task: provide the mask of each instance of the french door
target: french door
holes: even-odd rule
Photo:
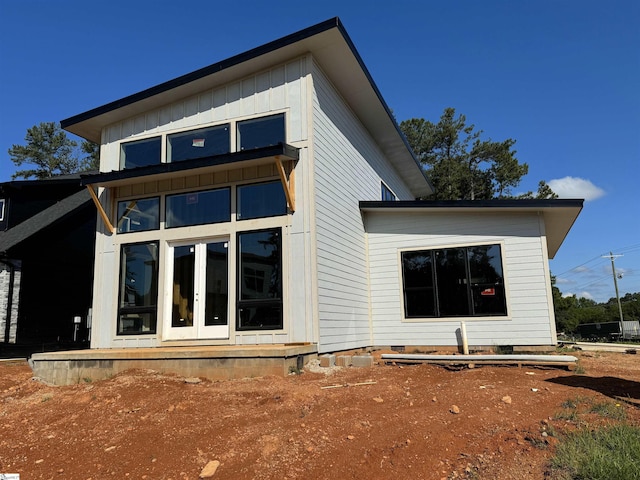
[[[228,258],[228,240],[216,241],[206,240],[188,243],[178,243],[170,245],[167,278],[170,282],[170,291],[165,310],[165,339],[223,339],[229,337]]]

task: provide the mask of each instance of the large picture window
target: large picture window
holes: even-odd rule
[[[282,183],[278,181],[265,183],[244,185],[237,187],[237,219],[242,220],[282,215],[287,214],[287,205]]]
[[[499,244],[401,252],[405,318],[438,317],[501,316],[507,315],[501,252]]]
[[[117,232],[122,233],[143,231],[159,229],[159,223],[160,201],[159,197],[151,197],[153,198],[135,199],[118,202],[118,209]]]
[[[158,242],[148,242],[150,243],[128,244],[121,247],[119,293],[117,335],[151,334],[156,333],[157,315],[158,280]]]
[[[170,195],[166,196],[166,205],[165,226],[169,228],[195,225],[210,224],[230,221],[230,188],[222,188],[220,189],[186,193],[182,194]]]
[[[155,137],[147,139],[121,144],[121,155],[120,162],[121,168],[132,168],[153,165],[161,163],[161,137]]]
[[[283,328],[282,303],[282,246],[280,229],[271,229],[267,230],[238,233],[238,307],[237,330],[260,330],[279,329]]]
[[[206,157],[228,153],[230,150],[230,137],[229,124],[219,126],[183,132],[167,136],[167,162],[173,162]]]
[[[237,127],[237,151],[248,150],[263,147],[276,145],[280,143],[285,143],[285,123],[284,114],[269,116],[238,122]]]

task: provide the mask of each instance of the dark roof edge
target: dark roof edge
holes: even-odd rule
[[[391,110],[382,95],[366,66],[363,60],[338,17],[336,17],[337,25],[338,28],[365,75],[375,93],[397,132],[399,135],[424,178],[433,192],[435,190],[420,162],[415,155],[415,154],[406,137],[402,131]]]
[[[428,209],[441,208],[522,208],[524,207],[532,209],[539,208],[583,208],[584,199],[492,199],[490,200],[455,200],[433,201],[360,201],[359,204],[360,209]]]
[[[341,26],[339,18],[335,17],[247,51],[165,82],[115,101],[68,118],[61,121],[61,127],[65,129],[75,124],[151,97],[164,92],[242,63],[270,52],[338,26],[344,36],[344,30]]]

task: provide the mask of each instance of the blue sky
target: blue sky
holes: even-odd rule
[[[224,59],[332,17],[339,15],[383,96],[399,121],[419,116],[436,122],[446,106],[455,108],[493,140],[515,139],[518,160],[529,164],[529,173],[518,191],[536,190],[539,179],[548,181],[562,197],[588,199],[581,214],[550,267],[561,290],[603,301],[615,295],[610,260],[601,256],[611,252],[624,255],[615,259],[621,294],[640,291],[640,155],[640,2],[634,0],[440,1],[257,1],[230,2],[142,0],[112,0],[105,2],[66,0],[0,0],[0,182],[7,181],[16,169],[6,152],[14,144],[23,144],[26,129],[41,122],[61,120]]]

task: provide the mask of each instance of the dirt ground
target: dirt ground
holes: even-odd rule
[[[372,368],[307,369],[300,375],[215,382],[163,375],[153,371],[130,371],[107,380],[62,387],[48,386],[34,379],[26,362],[0,362],[0,473],[19,473],[21,480],[50,479],[96,480],[109,479],[197,479],[209,461],[221,462],[213,479],[519,479],[543,479],[548,472],[548,461],[563,433],[580,425],[593,427],[613,420],[599,414],[581,413],[579,418],[564,413],[568,401],[592,405],[606,402],[626,412],[628,421],[640,426],[640,355],[584,352],[580,356],[580,374],[557,368],[487,366],[454,370],[432,365],[376,365]]]

